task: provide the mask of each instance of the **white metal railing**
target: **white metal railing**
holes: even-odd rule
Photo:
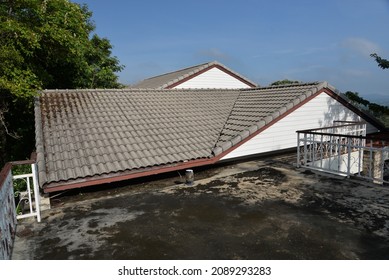
[[[29,213],[24,214],[24,213],[21,214],[17,213],[17,219],[20,219],[30,217],[37,217],[37,221],[39,222],[41,221],[40,208],[40,204],[39,189],[37,177],[36,164],[31,164],[32,173],[12,176],[13,180],[25,180],[27,185],[26,196],[19,200],[19,205],[16,206],[17,209],[23,201],[27,200]],[[30,179],[32,179],[33,189],[31,186]],[[25,205],[21,205],[23,207]]]
[[[348,176],[354,175],[365,178],[377,183],[389,182],[389,143],[366,137],[366,124],[359,122],[335,122],[335,126],[308,130],[297,131],[297,167],[303,166],[309,168],[338,174]]]
[[[0,172],[0,260],[6,260],[11,258],[17,223],[18,219],[29,217],[36,217],[38,222],[41,222],[40,209],[40,200],[37,173],[37,168],[34,160],[26,160],[28,161],[11,162],[7,163]],[[28,213],[19,214],[17,211],[19,205],[15,205],[14,180],[24,180],[26,183],[26,191],[22,192],[26,194],[23,200],[28,201]],[[12,176],[12,165],[31,164],[31,168],[32,172],[28,174],[18,175]]]

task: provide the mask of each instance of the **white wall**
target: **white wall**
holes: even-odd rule
[[[316,97],[257,135],[222,158],[221,160],[261,153],[296,147],[297,145],[297,130],[312,129],[327,126],[332,126],[334,120],[347,121],[358,121],[362,119],[359,116],[347,108],[324,92]],[[378,130],[368,123],[367,128],[367,134]]]
[[[348,171],[348,153],[340,155],[338,155],[327,158],[323,158],[322,160],[318,160],[313,162],[307,163],[308,166],[313,166],[319,168],[336,172],[340,172],[347,173]],[[363,149],[361,152],[361,157],[359,157],[359,151],[351,152],[350,155],[350,174],[356,174],[363,171]]]
[[[232,76],[217,68],[211,68],[211,69],[201,74],[196,76],[189,80],[174,87],[178,89],[201,88],[222,88],[226,89],[241,88],[249,88],[251,87]]]

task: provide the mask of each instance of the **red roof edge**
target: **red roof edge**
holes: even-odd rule
[[[328,88],[323,88],[310,96],[298,104],[270,122],[237,144],[231,147],[225,151],[212,158],[198,159],[167,166],[158,166],[144,170],[130,171],[126,173],[120,173],[108,175],[103,175],[99,178],[94,177],[83,179],[77,182],[72,182],[68,183],[60,182],[47,184],[47,186],[43,188],[45,193],[61,191],[71,189],[116,182],[164,173],[190,168],[213,164],[219,161],[223,157],[248,141],[290,114],[319,95],[324,92],[341,103],[348,108],[357,114],[366,119],[370,122],[370,120],[374,121],[373,126],[376,122],[361,111],[352,105]]]
[[[258,86],[248,81],[234,73],[220,65],[216,64],[213,65],[211,65],[195,73],[166,87],[166,89],[172,89],[177,86],[189,80],[206,72],[214,68],[216,68],[235,78],[244,83],[252,88],[254,88]]]
[[[36,154],[37,153],[33,152],[29,160],[16,161],[8,162],[4,165],[0,172],[0,189],[1,189],[4,183],[4,182],[8,175],[14,165],[31,164],[36,163]]]
[[[160,174],[190,168],[206,165],[212,164],[215,162],[214,158],[210,158],[206,159],[202,159],[192,160],[187,162],[183,162],[172,165],[166,166],[158,166],[151,168],[144,169],[140,170],[116,173],[116,174],[101,175],[100,178],[92,177],[83,179],[76,182],[60,182],[50,183],[43,188],[45,193],[55,192],[84,187],[95,185],[99,185],[109,183],[127,180]]]
[[[45,193],[61,191],[71,189],[103,184],[110,183],[142,177],[154,175],[190,168],[213,164],[219,161],[223,157],[254,137],[272,125],[309,101],[322,92],[325,89],[322,89],[299,104],[292,108],[257,131],[236,145],[228,149],[215,157],[206,159],[199,159],[162,167],[156,167],[145,170],[139,170],[135,172],[131,171],[126,174],[121,173],[110,175],[106,175],[99,178],[93,177],[84,179],[81,181],[70,183],[59,182],[46,184],[48,185],[43,188]]]
[[[291,113],[310,101],[311,100],[320,94],[324,92],[328,93],[326,92],[329,90],[324,88],[315,93],[304,100],[297,105],[287,111],[283,114],[274,119],[270,122],[259,129],[241,141],[237,144],[231,147],[217,156],[218,160],[219,159],[223,157],[248,141],[270,127],[274,124],[287,116]]]
[[[344,98],[337,94],[331,91],[330,91],[326,94],[328,94],[333,98],[352,111],[364,119],[375,127],[381,131],[386,131],[387,129],[380,121],[369,115],[353,105]]]

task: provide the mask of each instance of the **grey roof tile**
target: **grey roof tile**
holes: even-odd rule
[[[36,125],[36,143],[40,183],[49,187],[51,183],[62,181],[77,181],[86,177],[132,170],[203,158],[209,158],[219,154],[246,138],[268,123],[275,117],[284,113],[293,106],[295,99],[300,102],[318,90],[324,85],[313,83],[291,86],[263,88],[247,90],[136,90],[132,89],[118,90],[71,90],[43,91],[37,100],[35,109]]]

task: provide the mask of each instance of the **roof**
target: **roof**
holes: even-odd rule
[[[47,90],[42,92],[36,100],[35,111],[37,159],[40,185],[48,192],[58,190],[64,185],[84,186],[88,181],[105,179],[109,182],[141,174],[152,174],[164,171],[183,169],[187,167],[213,163],[240,143],[257,132],[297,107],[322,90],[329,88],[328,84],[324,82],[252,89],[228,90],[205,89],[199,90],[156,90],[152,89],[90,90]]]
[[[172,88],[181,83],[202,73],[206,71],[215,67],[223,71],[245,83],[251,87],[257,87],[258,85],[245,77],[233,71],[217,61],[213,61],[183,69],[149,78],[142,81],[136,84],[131,86],[131,88],[142,88],[165,89]]]

